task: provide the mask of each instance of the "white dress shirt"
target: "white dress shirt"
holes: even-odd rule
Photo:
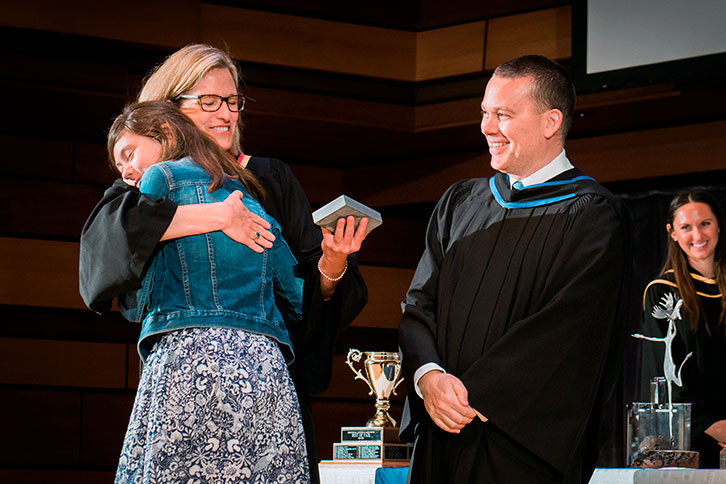
[[[534,185],[542,183],[551,179],[568,170],[574,168],[566,156],[564,148],[559,155],[552,160],[552,161],[536,172],[520,180],[515,179],[509,175],[510,189],[516,181],[520,181],[525,188]]]

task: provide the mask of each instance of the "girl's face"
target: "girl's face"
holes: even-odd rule
[[[198,101],[194,99],[184,99],[179,108],[190,118],[199,129],[207,134],[221,147],[225,150],[231,149],[239,115],[239,112],[230,111],[226,102],[222,102],[220,108],[216,111],[210,112],[202,110]],[[234,80],[230,72],[223,68],[217,68],[209,71],[195,87],[184,94],[199,95],[212,94],[224,98],[238,94]]]
[[[154,164],[160,161],[162,147],[160,143],[153,139],[148,137],[135,134],[123,129],[115,144],[113,150],[115,165],[126,183],[137,187],[145,170]]]

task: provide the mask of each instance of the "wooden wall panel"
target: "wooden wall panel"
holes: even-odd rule
[[[301,184],[309,201],[314,207],[318,207],[332,200],[345,192],[343,182],[343,170],[337,168],[319,167],[303,165],[294,165],[290,164],[289,166],[297,179]]]
[[[91,392],[83,392],[81,464],[92,466],[116,466],[120,457],[123,440],[129,420],[135,396],[133,392],[123,393],[113,393]],[[104,429],[100,433],[99,429]]]
[[[126,384],[128,389],[137,390],[140,378],[141,365],[140,356],[139,356],[136,343],[127,345],[127,364],[128,368],[127,373],[127,380]]]
[[[69,141],[0,135],[0,144],[3,148],[0,157],[0,173],[4,175],[15,176],[47,178],[61,180],[70,180],[73,172],[73,144]],[[39,157],[37,153],[43,153],[48,156]]]
[[[722,170],[726,167],[726,121],[618,134],[568,141],[566,146],[568,156],[578,168],[602,182],[606,182],[699,172],[703,171]]]
[[[714,122],[576,139],[566,142],[567,155],[575,166],[602,182],[613,182],[681,174],[723,170],[726,165],[726,122]],[[490,167],[485,142],[482,136],[483,151],[401,161],[385,165],[385,178],[370,167],[349,168],[345,172],[346,180],[355,180],[361,188],[360,202],[380,207],[437,201],[447,187],[459,179],[492,175],[494,171]]]
[[[45,237],[49,236],[62,237],[79,237],[84,223],[95,205],[102,197],[103,189],[83,184],[52,182],[41,180],[0,178],[0,213],[4,214],[0,222],[0,230],[6,233],[27,234]]]
[[[481,71],[484,64],[486,21],[475,21],[453,26],[413,32],[203,3],[198,0],[163,0],[150,4],[134,0],[124,3],[123,8],[108,9],[102,4],[88,0],[77,0],[60,4],[51,0],[19,1],[5,2],[0,26],[45,30],[175,48],[198,41],[229,48],[232,55],[243,61],[407,81],[430,80]],[[486,42],[486,68],[491,69],[504,60],[525,53],[540,53],[557,58],[570,57],[570,7],[559,7],[491,19]]]
[[[107,388],[124,389],[126,385],[126,345],[122,344],[40,340],[42,339],[0,338],[0,384],[13,384]]]
[[[404,297],[413,275],[413,269],[400,269],[369,266],[362,266],[361,272],[367,284],[369,296],[369,302],[353,323],[354,326],[362,326],[374,328],[397,328],[401,313],[400,304]]]
[[[385,177],[381,177],[377,170],[373,170],[369,167],[353,168],[346,170],[346,177],[357,180],[364,191],[360,201],[373,206],[390,206],[437,201],[448,187],[456,181],[466,178],[491,175],[493,171],[489,166],[489,154],[484,152],[454,154],[410,160],[404,160],[397,163],[390,163],[385,166]],[[482,144],[486,143],[482,136]]]
[[[500,64],[515,57],[527,54],[539,54],[556,59],[571,58],[571,7],[566,6],[551,9],[541,10],[523,14],[495,18],[490,20],[487,37],[485,68],[490,71]]]
[[[392,79],[409,80],[414,79],[416,38],[414,33],[389,29],[255,11],[202,3],[200,7],[202,28],[201,40],[216,45],[228,44],[233,57],[247,61]]]
[[[82,182],[96,183],[109,186],[119,176],[112,169],[107,161],[108,157],[105,144],[96,143],[87,143],[79,142],[74,144],[74,165],[73,176],[74,180]]]
[[[38,122],[38,113],[43,113],[43,124],[50,128],[36,131],[37,138],[50,137],[57,139],[70,141],[83,140],[92,140],[104,142],[107,130],[113,117],[120,113],[124,103],[124,97],[115,93],[104,92],[99,90],[52,86],[47,86],[41,83],[24,83],[10,87],[4,86],[8,90],[12,89],[13,95],[5,97],[3,111],[14,115],[0,117],[0,130],[3,134],[29,138],[28,126],[35,126]],[[52,153],[42,153],[42,156],[53,157]]]
[[[417,106],[414,108],[415,112],[415,120],[414,131],[422,132],[452,127],[478,125],[481,120],[481,104],[486,84],[482,83],[481,90],[482,95],[474,98],[469,98],[440,103]]]
[[[412,108],[408,106],[395,104],[353,99],[329,95],[295,92],[288,90],[250,86],[247,93],[256,101],[250,103],[249,115],[253,117],[257,115],[274,116],[312,121],[323,121],[346,125],[372,127],[383,129],[406,131],[413,129],[414,114]],[[284,140],[285,133],[280,133],[280,139]]]
[[[9,305],[0,305],[0,336],[18,338],[33,338],[49,340],[82,341],[92,341],[110,343],[135,344],[138,339],[140,328],[139,323],[132,323],[126,320],[117,312],[101,316],[86,309],[68,309],[48,307]]]
[[[7,484],[103,484],[114,482],[115,470],[90,470],[44,469],[29,469],[0,469],[0,482]]]
[[[128,0],[122,3],[112,5],[91,0],[74,0],[59,2],[52,0],[4,0],[0,25],[6,26],[84,35],[172,47],[178,47],[197,40],[199,11],[199,0],[159,0],[152,2],[146,2],[142,0]]]
[[[76,391],[55,391],[9,388],[0,388],[0,408],[4,417],[2,435],[0,439],[0,463],[1,467],[22,466],[71,466],[78,465],[80,461],[80,426],[81,404],[80,393]],[[0,472],[0,482],[13,482],[7,479]],[[15,482],[33,482],[28,479]]]
[[[424,31],[416,34],[416,63],[415,81],[422,81],[478,72],[482,70],[484,62],[484,44],[486,28],[486,21],[478,21],[455,26]]]
[[[358,260],[363,265],[374,265],[390,267],[409,268],[416,267],[424,248],[424,240],[426,227],[431,208],[427,207],[417,208],[415,212],[425,211],[424,219],[409,220],[383,214],[383,224],[368,235],[358,254]]]
[[[0,237],[0,251],[8,256],[8,263],[0,268],[0,304],[86,309],[78,293],[78,243],[68,242]],[[369,303],[353,324],[357,326],[376,328],[396,328],[400,314],[399,303],[403,298],[413,273],[412,269],[402,269],[371,266],[362,266],[361,271],[368,285],[369,295]],[[130,376],[129,385],[133,386],[137,380]],[[129,346],[129,353],[136,350]],[[135,371],[132,363],[129,371]]]
[[[78,243],[0,237],[0,250],[4,255],[5,262],[0,269],[0,304],[83,309],[85,307],[78,291]]]

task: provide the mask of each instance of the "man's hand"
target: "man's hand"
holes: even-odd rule
[[[222,204],[225,222],[222,231],[229,237],[237,242],[245,245],[254,251],[260,253],[266,248],[268,249],[272,247],[275,236],[269,231],[270,225],[265,219],[249,211],[241,200],[243,196],[242,192],[236,190],[227,197]]]
[[[468,404],[468,391],[460,380],[452,375],[434,370],[426,373],[419,379],[418,384],[422,394],[426,410],[436,425],[449,433],[459,433],[461,429],[475,418],[478,413]]]
[[[719,444],[722,448],[726,446],[726,420],[721,420],[714,423],[705,430],[705,433],[715,439]]]

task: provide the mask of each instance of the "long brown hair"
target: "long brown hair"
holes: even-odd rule
[[[220,188],[229,176],[237,178],[254,197],[261,198],[264,194],[264,190],[255,176],[239,164],[232,155],[218,145],[209,137],[195,126],[193,122],[174,105],[166,101],[150,101],[129,104],[114,121],[108,133],[107,146],[110,164],[117,171],[113,153],[114,146],[124,131],[151,138],[162,145],[160,160],[175,160],[188,156],[208,173],[211,180],[210,191]]]
[[[676,241],[669,234],[667,238],[668,251],[665,263],[661,272],[664,273],[669,270],[673,270],[679,291],[690,320],[690,328],[695,334],[700,323],[702,307],[689,272],[689,267],[687,257]],[[688,188],[678,192],[670,203],[667,218],[667,223],[673,231],[675,215],[679,208],[688,203],[703,203],[709,206],[717,221],[719,230],[723,227],[723,220],[719,206],[713,197],[703,190],[692,188]],[[718,327],[726,324],[726,246],[724,232],[720,230],[714,256],[715,278],[719,290],[722,295],[721,300],[721,312],[718,323]],[[707,324],[706,331],[710,334]]]

